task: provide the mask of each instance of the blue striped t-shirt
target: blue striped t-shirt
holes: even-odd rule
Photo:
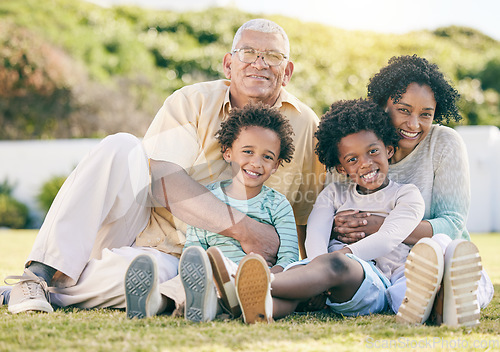
[[[206,186],[214,195],[225,203],[254,219],[262,223],[270,224],[275,227],[280,239],[280,246],[277,255],[277,260],[276,265],[282,266],[283,268],[299,259],[299,253],[296,226],[292,208],[285,196],[273,189],[263,185],[261,192],[256,196],[247,200],[241,200],[228,197],[221,189],[231,183],[231,179],[226,181],[216,182]],[[203,247],[205,249],[214,246],[218,247],[226,257],[237,263],[246,255],[238,241],[232,238],[191,226],[187,226],[186,241],[184,248],[195,245]]]

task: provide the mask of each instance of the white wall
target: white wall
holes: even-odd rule
[[[40,225],[43,215],[38,207],[36,196],[44,182],[54,176],[67,176],[75,168],[78,163],[100,140],[96,139],[71,139],[71,140],[17,141],[0,141],[0,182],[3,182],[7,177],[11,184],[16,185],[12,196],[29,206],[31,214],[35,220],[35,225]]]
[[[100,140],[96,139],[81,139],[77,140],[23,141],[0,141],[0,182],[4,181],[6,177],[17,184],[13,194],[16,198],[29,206],[34,217],[38,219],[38,225],[42,219],[35,198],[42,184],[52,176],[69,174],[79,162]],[[498,180],[500,175],[500,131],[497,127],[489,126],[461,126],[456,128],[464,139],[468,150],[469,156],[471,179],[471,208],[468,221],[468,228],[470,232],[500,232],[500,184]]]
[[[469,156],[469,164],[471,176],[471,206],[467,225],[470,232],[500,232],[500,182],[498,181],[500,173],[500,131],[497,127],[491,126],[459,126],[456,129],[463,138],[466,144]]]

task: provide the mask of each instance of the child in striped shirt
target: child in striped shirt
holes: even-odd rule
[[[270,271],[274,273],[281,272],[288,265],[299,259],[299,253],[296,226],[292,208],[285,196],[264,184],[283,162],[290,162],[294,149],[292,137],[293,131],[289,123],[277,110],[261,104],[247,106],[242,109],[233,109],[228,119],[222,123],[216,135],[225,161],[229,163],[232,174],[232,179],[211,184],[206,187],[217,197],[233,208],[261,222],[274,225],[280,241],[276,264],[270,267]],[[236,272],[237,265],[246,254],[238,241],[229,237],[198,228],[188,226],[185,245],[179,266],[179,272],[186,294],[185,316],[187,320],[198,321],[212,320],[215,316],[215,308],[213,302],[212,275],[217,287],[226,286],[224,290],[218,289],[224,305],[235,317],[239,314],[239,306],[234,291],[234,277],[224,269],[233,268]]]

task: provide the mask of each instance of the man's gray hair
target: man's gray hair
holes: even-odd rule
[[[285,54],[288,58],[290,54],[290,46],[288,37],[285,31],[279,25],[272,21],[265,19],[252,19],[241,26],[237,31],[234,37],[231,52],[235,50],[237,45],[241,38],[243,31],[250,30],[265,33],[270,33],[277,34],[281,35],[284,40],[285,44]]]

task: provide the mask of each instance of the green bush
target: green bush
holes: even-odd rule
[[[13,185],[8,182],[10,181],[6,180],[0,184],[0,227],[7,227],[17,229],[25,228],[28,224],[29,220],[29,211],[27,206],[13,198],[11,194],[13,189]]]
[[[48,211],[66,178],[65,176],[54,176],[44,183],[41,188],[37,196],[37,200],[40,207],[45,213]]]
[[[221,60],[231,45],[235,31],[241,24],[256,16],[230,7],[186,12],[151,10],[130,6],[104,8],[86,1],[62,0],[17,0],[0,2],[0,127],[0,139],[23,139],[101,137],[118,132],[129,132],[138,136],[143,135],[164,99],[174,91],[186,85],[224,77]],[[312,22],[307,23],[288,17],[276,15],[267,17],[282,25],[291,41],[294,66],[293,78],[286,88],[321,116],[335,100],[365,97],[368,80],[393,56],[417,54],[438,64],[442,71],[462,95],[464,124],[484,124],[500,126],[500,42],[474,29],[460,26],[441,27],[433,31],[422,30],[401,34],[383,34],[367,31],[350,31]]]

